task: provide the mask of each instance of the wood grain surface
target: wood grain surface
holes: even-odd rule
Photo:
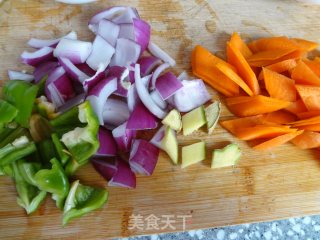
[[[66,227],[61,227],[61,212],[55,208],[53,201],[48,198],[38,212],[29,217],[16,203],[16,191],[11,179],[4,177],[0,177],[0,239],[22,238],[27,239],[101,239],[182,230],[182,224],[178,220],[174,225],[175,229],[128,229],[131,214],[146,216],[153,214],[158,217],[165,215],[192,215],[185,226],[187,230],[269,220],[320,213],[320,153],[316,151],[302,151],[289,144],[265,153],[261,153],[250,149],[246,143],[236,140],[218,125],[213,135],[208,136],[203,129],[187,137],[178,136],[181,145],[193,143],[201,139],[206,141],[208,151],[207,160],[185,169],[172,165],[166,155],[162,152],[153,177],[138,177],[136,190],[130,190],[109,187],[110,199],[104,209],[92,213],[72,223]],[[172,0],[106,1],[102,0],[90,5],[76,6],[60,4],[50,0],[37,1],[33,0],[0,0],[0,81],[7,81],[6,70],[29,69],[19,63],[19,56],[23,50],[28,49],[26,42],[30,37],[51,38],[65,34],[72,29],[78,31],[80,39],[93,40],[93,35],[87,28],[87,21],[94,13],[111,5],[130,5],[137,8],[142,18],[148,21],[152,27],[152,40],[168,51],[177,61],[178,65],[174,70],[177,74],[183,69],[190,71],[190,52],[197,43],[205,46],[220,56],[224,55],[225,43],[233,31],[237,31],[246,39],[274,35],[285,35],[319,41],[320,35],[319,7],[304,5],[295,1],[233,0],[190,0],[176,1]],[[230,142],[237,142],[243,150],[243,156],[238,167],[210,170],[211,149],[224,146]],[[105,181],[94,172],[90,165],[80,170],[76,178],[85,184],[106,186]],[[231,114],[223,106],[222,119],[230,118]],[[219,99],[218,95],[211,90],[214,99]]]

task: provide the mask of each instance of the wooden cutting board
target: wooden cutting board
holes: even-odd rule
[[[38,212],[29,217],[16,203],[16,191],[10,178],[0,177],[0,239],[20,238],[29,239],[45,239],[49,238],[82,239],[121,237],[134,235],[183,230],[182,219],[186,215],[186,226],[187,230],[269,220],[320,213],[320,155],[318,151],[302,151],[289,144],[285,145],[266,153],[257,152],[249,148],[246,143],[236,140],[218,125],[214,134],[209,136],[202,130],[188,137],[178,136],[180,144],[184,145],[196,142],[201,139],[206,141],[208,152],[207,160],[185,169],[172,165],[166,155],[162,153],[155,171],[152,177],[138,177],[136,190],[107,187],[110,192],[110,200],[103,210],[94,212],[78,220],[63,228],[61,224],[61,212],[55,208],[53,201],[48,198]],[[320,36],[319,6],[305,6],[294,1],[235,0],[219,1],[190,0],[178,1],[169,0],[163,1],[154,0],[136,1],[100,1],[94,4],[79,6],[59,4],[51,0],[10,0],[6,1],[0,0],[0,76],[2,81],[7,80],[6,69],[29,69],[19,63],[19,55],[27,48],[26,43],[30,37],[51,38],[65,34],[71,30],[76,30],[79,34],[80,39],[91,40],[93,36],[87,28],[87,20],[96,12],[111,5],[129,5],[137,7],[142,18],[148,21],[152,27],[152,40],[168,51],[177,61],[176,74],[183,69],[190,71],[190,53],[195,44],[201,44],[219,55],[223,55],[226,42],[233,31],[238,31],[246,39],[274,35],[285,35],[318,41]],[[225,146],[228,142],[237,142],[243,150],[243,156],[238,167],[210,170],[211,151],[215,148]],[[84,184],[106,186],[105,181],[94,172],[90,165],[80,170],[78,177]],[[144,225],[142,230],[136,228],[130,229],[130,218],[134,215],[141,215]],[[164,226],[165,215],[169,215],[175,229]],[[159,218],[158,225],[149,226],[153,216]],[[232,115],[223,107],[222,120]],[[219,99],[218,95],[211,91],[214,99]]]

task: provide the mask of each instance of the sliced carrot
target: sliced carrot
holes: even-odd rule
[[[258,52],[250,56],[247,60],[250,65],[250,66],[261,67],[277,63],[278,62],[283,61],[288,59],[297,58],[301,57],[304,52],[300,50],[284,49],[281,49],[277,50],[272,50],[260,52]]]
[[[310,111],[298,113],[297,115],[299,119],[306,119],[318,116],[320,116],[320,111],[318,110],[314,110],[316,111]]]
[[[303,133],[303,129],[302,131],[298,131],[290,133],[284,134],[261,143],[253,147],[255,150],[264,151],[269,150],[272,148],[277,147],[283,144],[288,142],[293,139],[299,135]]]
[[[296,101],[296,91],[295,87],[294,80],[293,80],[273,71],[266,69],[268,68],[263,68],[263,72],[265,85],[270,97],[280,99],[280,100],[291,101],[291,102]]]
[[[299,94],[307,109],[310,111],[320,110],[320,87],[309,86],[305,85],[295,85],[296,88]]]
[[[252,52],[247,45],[241,38],[237,32],[234,32],[231,37],[230,41],[230,45],[231,45],[236,49],[238,49],[243,56],[245,58],[246,58],[252,55]]]
[[[290,104],[290,102],[277,99],[259,95],[256,96],[250,97],[242,97],[228,98],[226,99],[226,103],[230,111],[236,115],[242,117],[257,115],[272,112],[288,107]]]
[[[260,89],[258,81],[255,74],[244,57],[239,50],[229,43],[227,43],[227,58],[229,63],[236,67],[237,70],[239,75],[246,83],[250,88],[252,91],[254,95],[258,95],[260,93]]]
[[[263,119],[263,115],[256,115],[258,116],[253,116],[241,118],[232,119],[230,120],[220,121],[220,125],[231,133],[234,134],[235,134],[236,130],[240,128],[244,128],[251,127],[258,125],[260,125],[264,123]]]
[[[303,58],[303,62],[319,77],[320,77],[320,61],[316,60],[310,61],[312,60],[304,59]]]
[[[317,48],[318,46],[319,45],[315,42],[310,41],[303,39],[295,38],[290,39],[292,40],[300,47],[307,51],[311,51]]]
[[[310,118],[297,121],[290,123],[292,126],[297,127],[309,125],[316,124],[320,124],[320,116],[317,116]]]
[[[296,116],[291,113],[288,112],[283,110],[278,110],[280,111],[277,111],[269,113],[263,115],[263,121],[268,122],[270,122],[278,124],[285,124],[293,122],[296,120]]]
[[[320,147],[320,133],[309,131],[304,131],[303,133],[296,137],[292,140],[291,141],[293,144],[302,149],[309,149],[316,148]]]
[[[252,140],[266,138],[271,138],[279,136],[285,134],[295,132],[297,131],[297,129],[293,129],[286,126],[279,125],[277,126],[259,125],[255,125],[257,126],[243,128],[239,128],[235,130],[235,136],[240,139],[243,140]]]
[[[228,97],[233,96],[237,96],[239,93],[239,86],[232,81],[219,71],[215,66],[217,62],[225,62],[222,60],[220,60],[204,48],[200,46],[195,46],[197,47],[193,50],[192,57],[192,68],[194,75],[204,80],[208,84],[216,90],[221,93]]]
[[[290,70],[296,67],[297,63],[295,59],[289,59],[279,62],[266,66],[264,67],[270,70],[278,73],[282,73]],[[260,80],[264,79],[263,78],[263,72],[261,71],[258,78]]]
[[[311,125],[300,126],[297,128],[310,131],[319,132],[320,132],[320,124],[309,124]]]
[[[297,65],[293,70],[291,75],[292,79],[294,79],[297,84],[304,84],[309,85],[320,86],[320,79],[304,62],[300,60],[301,61],[298,61]]]
[[[316,57],[315,56],[314,61],[320,61],[320,57]]]
[[[253,92],[252,91],[248,86],[241,78],[239,75],[226,65],[225,64],[217,63],[216,66],[219,70],[235,83],[241,87],[249,96],[253,96]]]
[[[308,111],[307,110],[307,109],[302,100],[300,98],[299,100],[295,102],[291,102],[289,106],[285,108],[285,110],[290,112],[296,115],[300,113]]]
[[[261,38],[257,40],[253,41],[248,44],[248,46],[251,50],[254,53],[271,50],[288,49],[295,49],[299,48],[299,45],[295,42],[284,36],[281,36],[279,37]]]

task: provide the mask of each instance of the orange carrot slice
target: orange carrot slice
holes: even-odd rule
[[[320,86],[320,79],[304,62],[300,60],[301,61],[298,61],[297,65],[293,70],[291,75],[292,79],[294,79],[297,84],[304,84],[309,85]]]
[[[310,131],[319,132],[320,132],[320,124],[309,124],[311,125],[300,126],[297,128]]]
[[[295,42],[284,36],[281,36],[279,37],[261,38],[257,40],[253,41],[248,44],[248,46],[251,50],[254,53],[271,50],[288,49],[295,49],[299,48],[299,45]]]
[[[236,130],[240,128],[245,128],[252,127],[258,125],[260,125],[264,123],[262,115],[256,115],[258,116],[253,116],[241,118],[232,119],[230,120],[220,121],[220,125],[231,133],[234,134],[235,134]]]
[[[256,96],[250,97],[242,97],[228,98],[226,99],[226,103],[230,111],[236,115],[242,117],[257,115],[272,112],[288,107],[290,104],[290,102],[277,99],[259,95]]]
[[[312,118],[318,116],[320,116],[320,111],[318,110],[314,110],[316,111],[310,111],[298,113],[297,116],[300,119],[305,119]]]
[[[255,150],[264,151],[269,150],[272,148],[277,147],[283,144],[288,142],[298,136],[303,133],[303,129],[302,131],[298,131],[290,133],[284,134],[261,143],[253,147]]]
[[[302,149],[309,149],[316,148],[320,147],[320,133],[309,131],[304,131],[303,133],[296,137],[292,140],[291,141],[293,144]]]
[[[230,41],[230,45],[232,45],[234,49],[238,49],[240,53],[241,53],[244,58],[247,58],[252,55],[252,52],[247,45],[241,38],[237,32],[234,32],[231,37]]]
[[[270,70],[278,73],[282,73],[290,70],[296,67],[297,63],[295,59],[289,59],[279,62],[266,66],[264,67]],[[263,72],[261,71],[258,78],[260,80],[264,79],[263,78]]]
[[[289,106],[285,108],[285,110],[292,113],[296,115],[300,113],[308,111],[307,110],[307,109],[302,100],[300,98],[299,100],[295,102],[291,102]]]
[[[295,42],[298,46],[306,51],[311,51],[317,48],[318,46],[319,45],[315,42],[310,41],[303,39],[295,38],[290,39]]]
[[[295,132],[298,130],[296,129],[292,129],[286,126],[279,125],[277,126],[260,125],[256,125],[256,126],[244,128],[239,128],[235,130],[235,136],[240,139],[243,140],[251,140],[267,138],[271,138],[279,136],[285,134]]]
[[[246,83],[250,88],[252,91],[254,95],[258,95],[260,93],[260,89],[258,81],[255,74],[244,57],[239,50],[229,43],[227,43],[227,58],[229,63],[236,67],[237,70],[239,75]]]
[[[309,125],[316,124],[320,124],[320,116],[316,116],[314,117],[302,120],[297,121],[290,123],[292,126],[297,127]]]
[[[303,61],[319,78],[320,76],[320,61],[318,60],[314,60],[312,61],[307,59],[303,59]]]
[[[269,113],[263,115],[263,120],[266,122],[270,122],[278,124],[285,124],[293,122],[296,120],[296,116],[291,113],[288,112],[283,110],[278,110],[280,111],[277,111]]]
[[[309,86],[305,85],[295,85],[296,88],[299,94],[307,109],[310,111],[320,110],[320,87]]]
[[[192,68],[194,75],[204,80],[208,84],[216,90],[226,96],[235,96],[239,95],[239,86],[232,81],[219,71],[215,66],[217,62],[225,62],[222,60],[220,60],[204,48],[200,46],[195,46],[197,47],[193,50],[192,57]],[[235,68],[231,66],[233,69]]]
[[[225,64],[217,63],[216,66],[219,70],[235,83],[241,87],[249,96],[253,96],[253,92],[252,91],[248,86],[241,78],[239,75],[226,65]]]
[[[270,96],[270,97],[288,101],[296,101],[296,91],[295,87],[294,80],[291,79],[286,77],[285,76],[267,69],[263,67],[263,72],[265,84],[267,90]]]

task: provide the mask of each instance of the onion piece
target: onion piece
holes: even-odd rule
[[[103,118],[104,124],[110,126],[114,126],[116,127],[122,124],[128,120],[130,115],[130,112],[126,103],[122,100],[109,98],[106,102],[103,108]]]
[[[65,70],[70,77],[71,78],[76,81],[78,81],[81,83],[86,79],[90,77],[88,76],[73,64],[68,58],[60,57],[58,59],[60,64]]]
[[[112,130],[112,134],[117,144],[119,150],[123,152],[128,152],[131,148],[132,142],[133,140],[136,136],[137,131],[135,130],[133,130],[127,129],[127,122],[123,123],[123,124]]]
[[[155,116],[154,116],[141,102],[137,104],[134,110],[131,114],[128,120],[127,127],[127,129],[136,130],[154,129],[157,127],[158,123],[158,122]]]
[[[139,140],[136,139],[133,143],[130,153],[129,163],[132,170],[136,173],[149,176],[152,175],[153,172],[157,163],[159,154],[159,149],[146,140],[139,139]]]
[[[62,37],[57,39],[44,40],[42,39],[32,38],[26,43],[30,46],[34,48],[51,47],[55,47],[62,38],[71,39],[76,40],[77,38],[77,33],[73,31],[72,31],[66,35]]]
[[[109,64],[113,55],[114,55],[115,51],[115,49],[105,40],[101,37],[97,35],[93,43],[92,50],[92,51],[88,58],[86,62],[92,69],[97,70],[101,64],[106,68]]]
[[[118,38],[122,38],[129,39],[134,41],[135,39],[134,31],[133,26],[133,24],[131,23],[126,23],[122,24],[119,24],[120,30],[119,29],[119,34]]]
[[[68,39],[62,38],[59,42],[53,53],[55,57],[64,57],[69,59],[73,64],[83,63],[86,61],[92,50],[92,43],[78,40]]]
[[[137,104],[140,100],[137,92],[135,84],[132,84],[128,91],[127,98],[127,100],[128,108],[130,112],[133,112],[134,109]]]
[[[119,35],[120,29],[119,25],[116,24],[108,20],[104,19],[102,19],[99,23],[98,27],[98,31],[97,34],[101,36],[103,38],[114,47],[115,47],[116,43],[116,41]]]
[[[183,87],[182,82],[178,80],[174,74],[170,72],[166,72],[157,79],[156,84],[156,89],[159,93],[162,99],[165,100],[172,96],[174,94],[180,89]]]
[[[96,71],[89,67],[87,63],[82,63],[80,64],[76,64],[76,66],[79,70],[83,72],[87,75],[91,77],[96,74]]]
[[[145,56],[140,58],[137,63],[140,64],[141,76],[143,77],[150,74],[155,68],[157,66],[161,64],[161,60],[160,59],[153,56]]]
[[[148,49],[151,54],[160,59],[164,62],[165,62],[169,63],[172,67],[176,65],[176,64],[175,60],[171,57],[164,51],[158,46],[154,43],[153,42],[149,42]]]
[[[140,45],[133,41],[128,39],[120,38],[117,41],[115,53],[111,61],[110,65],[113,66],[128,66],[133,63],[136,63],[139,57],[141,52],[141,48]]]
[[[98,139],[100,144],[99,148],[95,154],[96,157],[107,157],[116,156],[117,154],[117,146],[115,141],[112,135],[111,131],[108,130],[102,127],[100,127],[98,133]]]
[[[94,2],[97,0],[55,0],[58,2],[69,4],[84,4]]]
[[[91,18],[88,24],[89,29],[95,33],[97,32],[98,28],[98,23],[103,19],[112,20],[115,16],[119,16],[120,15],[125,11],[127,7],[123,6],[114,6],[116,7],[111,7],[104,10],[98,13]]]
[[[39,65],[39,66],[36,67],[33,73],[35,79],[35,83],[37,83],[41,81],[44,76],[49,75],[49,73],[55,69],[59,66],[59,63],[57,62],[50,61]]]
[[[10,80],[22,80],[28,82],[32,82],[34,80],[34,76],[33,75],[22,72],[10,70],[8,70],[8,76]]]
[[[166,126],[164,124],[156,133],[150,141],[150,143],[151,143],[158,148],[163,150],[162,143],[162,141],[165,135],[166,130]]]
[[[66,102],[61,106],[58,108],[58,112],[59,112],[63,113],[80,104],[83,102],[84,102],[86,95],[85,93],[82,93],[78,95],[73,98],[72,98]]]
[[[65,101],[72,98],[75,94],[71,81],[67,76],[65,71],[62,66],[58,67],[50,73],[46,82],[45,88],[45,92],[48,99],[53,102],[56,106],[56,107],[60,107],[64,102]],[[60,101],[62,97],[63,101]],[[58,92],[59,94],[56,93]],[[54,94],[53,96],[51,95]]]
[[[107,159],[97,158],[93,157],[95,158],[91,158],[91,162],[96,171],[105,179],[108,181],[110,181],[117,171],[116,160],[114,159]]]
[[[167,107],[167,102],[163,100],[158,91],[154,90],[155,91],[152,91],[150,95],[153,101],[162,109],[166,109]]]
[[[136,177],[135,175],[130,168],[129,164],[123,160],[119,158],[116,159],[116,164],[117,170],[115,174],[113,175],[112,179],[108,182],[108,186],[118,186],[122,187],[131,188],[131,189],[136,187]]]
[[[117,89],[115,93],[114,94],[119,96],[126,97],[127,97],[128,91],[131,85],[131,83],[129,80],[129,72],[128,68],[124,67],[116,66],[111,66],[107,71],[107,76],[112,76],[117,78]]]
[[[166,115],[167,114],[166,111],[162,110],[152,99],[148,91],[146,86],[144,85],[143,81],[140,76],[140,66],[141,65],[137,64],[135,66],[135,85],[137,89],[137,93],[138,93],[140,99],[149,111],[154,115],[160,119],[163,119]]]
[[[102,64],[101,63],[96,72],[93,76],[89,78],[84,80],[82,84],[83,84],[83,87],[86,92],[94,87],[99,82],[104,78],[105,78],[105,66]]]
[[[164,63],[160,65],[155,69],[155,70],[152,76],[151,87],[151,89],[155,89],[156,85],[156,82],[161,73],[166,70],[166,69],[170,67],[170,64],[168,63]]]
[[[173,95],[173,99],[172,103],[175,108],[180,112],[188,112],[195,108],[196,108],[202,105],[211,99],[211,97],[207,90],[205,85],[202,80],[198,79],[196,80],[184,80],[182,81],[183,87]]]
[[[125,11],[124,11],[120,14],[119,15],[112,18],[112,21],[117,24],[132,23],[135,18],[140,18],[138,13],[136,9],[131,7],[127,7]]]
[[[150,40],[151,30],[150,25],[146,22],[141,19],[137,19],[135,18],[133,19],[134,37],[134,41],[140,45],[141,49],[141,53],[144,52],[147,48]]]
[[[98,83],[98,84],[89,91],[87,99],[88,100],[90,101],[91,105],[97,116],[99,120],[100,125],[103,125],[103,115],[102,117],[103,112],[103,108],[108,98],[117,88],[117,79],[112,77],[108,77],[110,78],[106,78]]]
[[[50,47],[44,47],[34,52],[30,52],[24,51],[21,55],[22,62],[29,65],[33,66],[37,66],[44,62],[49,61],[53,59],[53,55],[54,49]]]

